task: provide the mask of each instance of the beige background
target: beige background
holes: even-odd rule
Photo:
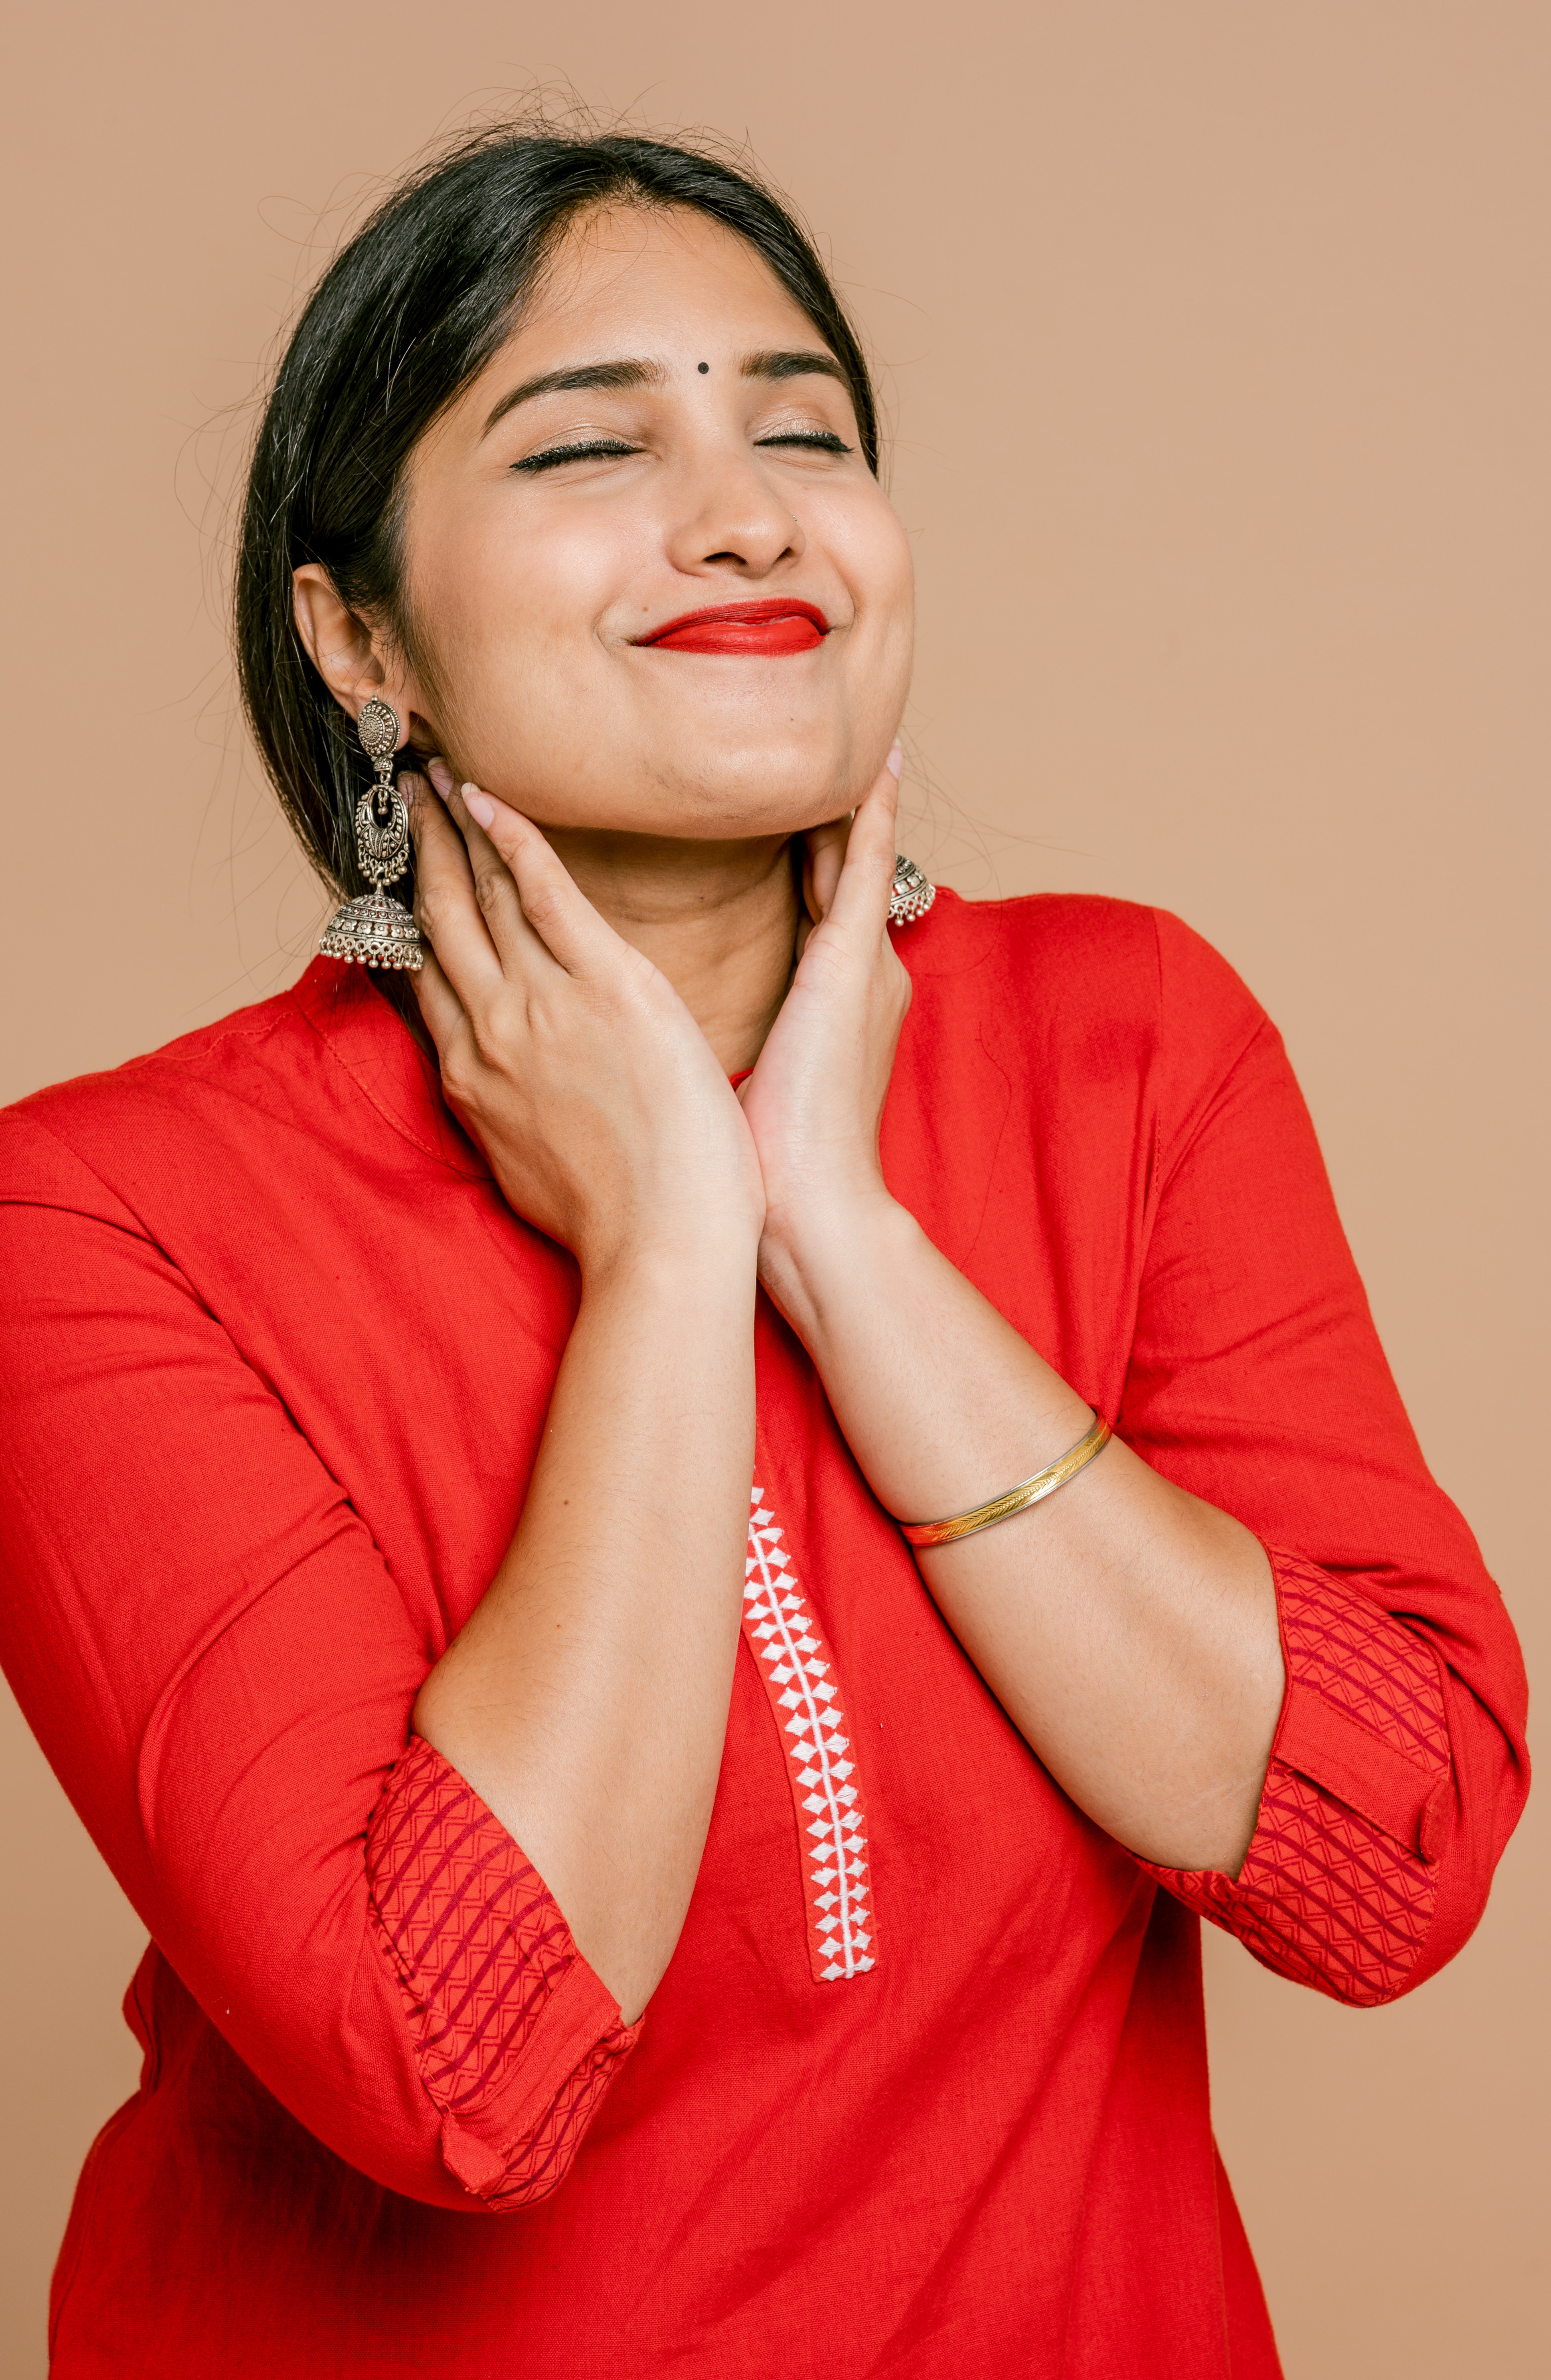
[[[913,850],[964,892],[1089,888],[1169,905],[1218,941],[1284,1026],[1391,1355],[1435,1469],[1472,1516],[1532,1646],[1545,1638],[1543,910],[1545,761],[1548,86],[1551,16],[1542,0],[959,1],[789,0],[778,9],[359,0],[57,2],[25,13],[6,128],[13,361],[5,384],[7,810],[3,1096],[124,1058],[285,984],[303,962],[320,913],[241,747],[220,635],[221,528],[259,365],[297,296],[366,195],[427,139],[542,81],[660,128],[709,126],[742,139],[807,210],[879,357],[896,433],[892,485],[919,556],[923,650],[913,710]],[[1531,1814],[1477,1939],[1419,1998],[1358,2016],[1273,1980],[1219,1937],[1207,1945],[1217,2120],[1268,2288],[1290,2380],[1521,2380],[1544,2368],[1544,1832]],[[81,2153],[135,2074],[115,2010],[140,1934],[12,1711],[0,1732],[6,1830],[0,2363],[6,2380],[37,2380],[45,2279]]]

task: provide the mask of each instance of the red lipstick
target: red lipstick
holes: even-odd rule
[[[634,640],[638,647],[694,653],[769,657],[808,651],[819,645],[830,627],[826,617],[814,604],[784,597],[730,603],[683,614]]]

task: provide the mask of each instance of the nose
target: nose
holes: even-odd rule
[[[765,478],[753,456],[719,448],[712,454],[699,454],[683,473],[684,507],[667,540],[669,556],[675,568],[692,576],[718,565],[754,581],[767,576],[782,561],[800,557],[806,542],[799,521]]]

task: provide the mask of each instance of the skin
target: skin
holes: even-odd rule
[[[297,573],[297,619],[321,672],[348,711],[382,694],[427,764],[400,777],[413,797],[420,920],[434,952],[414,984],[450,1103],[479,1142],[512,1208],[575,1253],[582,1295],[516,1536],[475,1614],[424,1683],[413,1723],[475,1786],[539,1869],[590,1963],[634,2020],[672,1957],[699,1865],[721,1754],[739,1623],[754,1416],[752,1318],[760,1284],[802,1335],[860,1465],[886,1508],[909,1520],[963,1511],[1064,1453],[1087,1429],[1091,1411],[931,1245],[881,1178],[877,1134],[910,985],[886,933],[899,760],[891,747],[909,684],[912,582],[905,536],[862,458],[843,382],[768,360],[822,349],[822,339],[749,249],[694,213],[607,212],[576,226],[503,350],[424,439],[410,466],[406,537],[413,661],[377,621],[352,616],[315,565]],[[1269,1567],[1251,1535],[1113,1443],[1057,1496],[1010,1523],[920,1557],[923,1577],[957,1637],[1040,1759],[1081,1808],[1133,1851],[1169,1866],[1238,1870],[1251,1836],[1284,1683]],[[776,658],[671,653],[631,641],[687,610],[771,594],[817,603],[831,628],[816,651]],[[624,360],[645,366],[623,385],[554,388],[508,403],[533,381]]]

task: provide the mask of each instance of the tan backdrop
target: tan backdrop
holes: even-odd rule
[[[881,362],[896,432],[892,482],[920,562],[922,657],[912,714],[914,851],[963,892],[1085,888],[1165,904],[1216,940],[1280,1020],[1307,1089],[1385,1338],[1435,1469],[1473,1520],[1532,1646],[1544,1633],[1544,1149],[1537,1060],[1545,768],[1547,71],[1551,18],[1542,0],[788,0],[781,9],[426,0],[60,0],[26,12],[6,127],[13,362],[3,389],[11,540],[3,1097],[127,1057],[291,979],[321,914],[242,749],[222,645],[220,526],[259,366],[296,297],[367,196],[430,137],[543,84],[660,128],[710,126],[748,142],[816,224]],[[1219,1937],[1207,1950],[1217,2121],[1267,2284],[1290,2380],[1522,2380],[1545,2368],[1534,2184],[1547,2138],[1535,1990],[1547,1964],[1533,1812],[1476,1940],[1418,1999],[1359,2016],[1273,1980]],[[6,2380],[38,2380],[46,2274],[87,2141],[135,2077],[116,2008],[141,1932],[11,1711],[2,1732],[10,1949],[0,1974],[6,2107],[0,2352]]]

